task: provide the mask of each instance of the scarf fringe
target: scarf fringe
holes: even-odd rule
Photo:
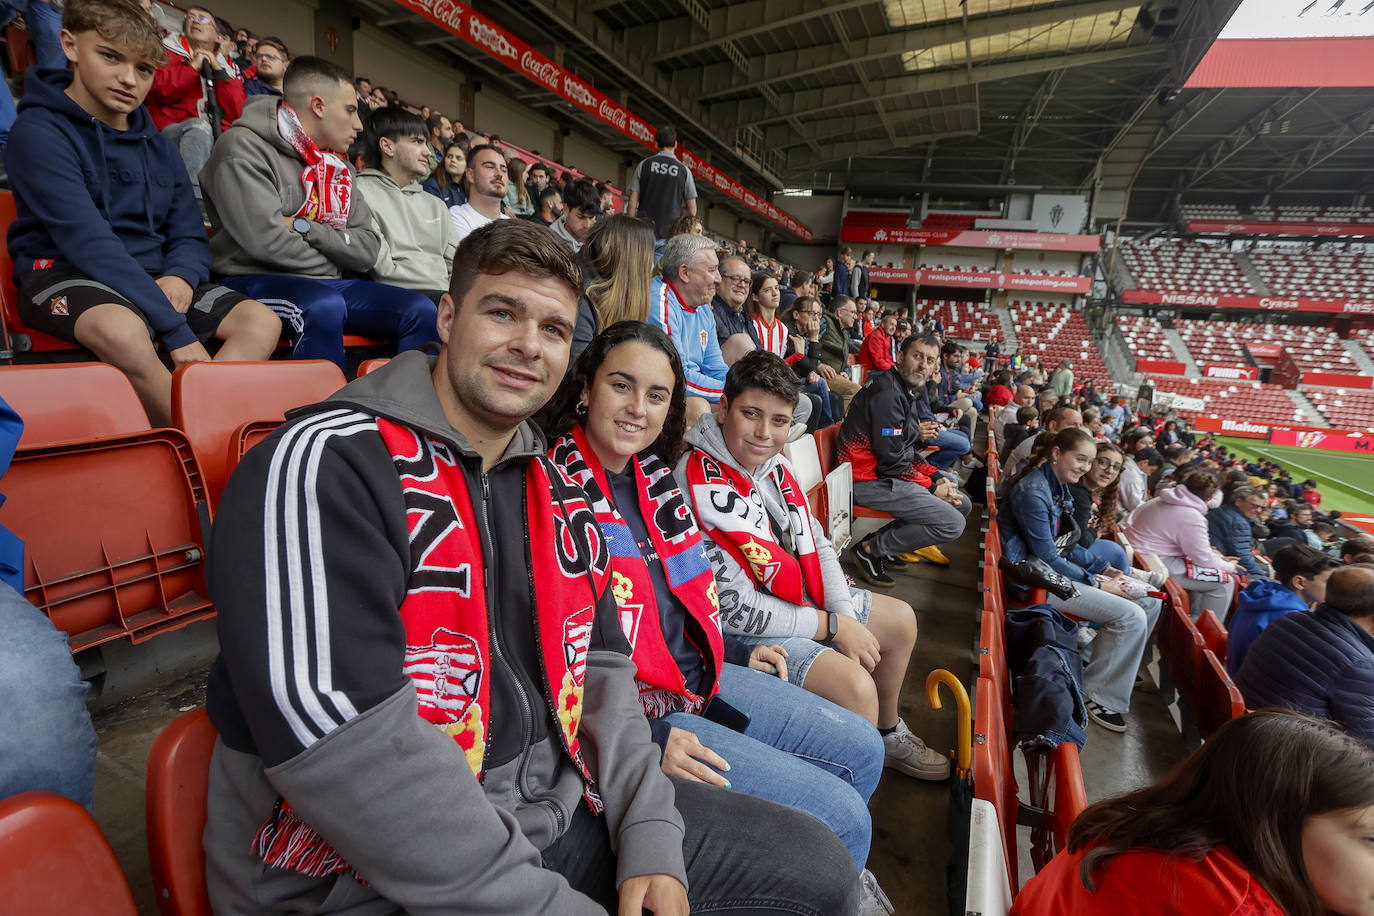
[[[253,841],[253,850],[267,866],[290,870],[311,877],[319,878],[339,874],[350,874],[363,885],[367,884],[331,845],[301,818],[285,799],[279,798],[269,819],[260,828]]]

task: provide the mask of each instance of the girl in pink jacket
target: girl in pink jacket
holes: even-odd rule
[[[1181,473],[1175,485],[1167,488],[1132,512],[1124,527],[1125,534],[1136,551],[1143,555],[1154,554],[1158,556],[1173,578],[1189,595],[1191,616],[1195,621],[1204,609],[1209,609],[1223,619],[1230,605],[1235,587],[1235,559],[1221,556],[1210,544],[1206,516],[1208,509],[1219,503],[1220,485],[1215,473],[1202,469],[1190,469]]]

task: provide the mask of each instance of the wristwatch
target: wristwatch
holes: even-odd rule
[[[310,221],[302,217],[298,217],[293,220],[292,229],[302,236],[305,236],[309,231],[311,225]]]
[[[827,612],[827,639],[833,641],[838,632],[838,614],[835,612]]]

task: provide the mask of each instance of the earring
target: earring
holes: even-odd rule
[[[579,401],[575,410],[576,415],[580,417],[585,416],[588,408],[585,401]]]

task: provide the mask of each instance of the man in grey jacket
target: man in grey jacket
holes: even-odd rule
[[[342,155],[361,129],[355,91],[347,74],[335,64],[317,57],[298,57],[290,64],[283,80],[284,99],[255,95],[239,120],[221,136],[199,177],[215,232],[211,235],[212,273],[224,277],[223,284],[272,307],[294,331],[296,358],[328,358],[344,369],[344,333],[395,340],[400,351],[418,348],[436,340],[434,304],[421,293],[369,281],[344,279],[344,273],[365,274],[377,265],[383,244],[349,165]]]
[[[550,232],[514,219],[480,228],[458,246],[450,290],[439,303],[439,358],[409,352],[299,414],[246,456],[228,485],[214,527],[210,589],[219,611],[220,654],[211,673],[207,708],[220,735],[210,769],[206,842],[209,894],[216,913],[497,914],[688,913],[688,904],[717,913],[746,902],[762,912],[852,914],[859,894],[854,862],[841,842],[815,819],[788,808],[704,784],[666,778],[639,701],[630,654],[609,585],[609,553],[584,495],[546,456],[546,443],[529,419],[563,378],[582,277],[571,254]]]

